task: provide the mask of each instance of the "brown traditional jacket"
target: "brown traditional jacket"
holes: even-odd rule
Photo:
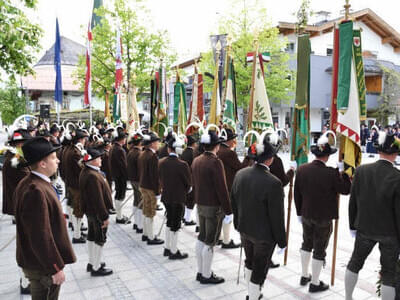
[[[126,152],[122,146],[118,143],[114,143],[110,151],[110,155],[109,158],[112,177],[113,178],[120,178],[126,180],[128,180],[127,169],[127,165]]]
[[[139,178],[139,187],[147,189],[154,191],[155,195],[160,195],[159,173],[158,166],[158,158],[156,153],[153,153],[151,149],[145,148],[140,155],[138,160]]]
[[[54,274],[63,269],[65,264],[70,264],[75,262],[76,258],[70,241],[68,236],[65,218],[59,201],[55,191],[50,183],[32,173],[24,178],[18,185],[16,192],[16,213],[17,235],[17,248],[16,250],[17,262],[20,267],[25,269],[36,270],[50,274]]]
[[[285,173],[282,161],[278,155],[274,155],[274,159],[272,163],[269,168],[270,168],[270,172],[278,178],[282,183],[283,187],[287,185],[293,177],[294,176],[294,172],[291,168]]]
[[[232,187],[233,181],[236,174],[239,170],[247,166],[246,163],[241,163],[239,160],[237,155],[235,151],[231,150],[228,145],[222,143],[219,150],[217,154],[218,157],[222,162],[224,166],[228,192],[230,192]]]
[[[168,147],[166,143],[165,145],[160,148],[157,152],[158,158],[161,159],[168,156]]]
[[[6,156],[3,166],[2,172],[3,190],[3,206],[2,208],[3,214],[15,215],[15,206],[14,195],[16,188],[18,184],[25,176],[29,174],[29,168],[25,167],[17,166],[16,167],[12,166],[11,160],[13,159],[14,155],[11,151],[7,151],[5,156]]]
[[[139,175],[138,162],[139,156],[142,151],[139,147],[135,146],[133,146],[129,151],[127,157],[127,163],[128,179],[132,182],[139,182]]]
[[[111,191],[106,179],[102,174],[100,170],[98,171],[88,166],[86,166],[82,169],[79,180],[80,191],[80,195],[82,210],[87,216],[97,217],[98,221],[104,221],[108,219],[109,215],[108,209],[113,208],[112,203],[112,196]]]
[[[181,159],[186,162],[189,165],[190,171],[191,174],[191,166],[195,157],[195,150],[191,147],[187,147],[183,152],[181,156]],[[192,191],[188,194],[186,200],[187,201],[186,203],[188,207],[189,208],[193,209],[194,203],[194,187],[192,187]]]
[[[330,220],[338,218],[338,212],[337,193],[346,195],[350,193],[351,182],[348,176],[344,173],[339,173],[338,170],[331,167],[327,167],[324,163],[318,160],[314,160],[313,162],[305,164],[299,167],[296,174],[296,178],[294,186],[294,197],[298,216],[302,216],[309,219],[318,220]]]
[[[105,173],[106,178],[109,185],[110,189],[112,188],[112,178],[110,166],[110,158],[109,153],[106,149],[102,157],[102,164],[100,169]]]
[[[81,167],[79,163],[82,157],[80,151],[75,145],[71,145],[66,149],[64,154],[63,155],[63,170],[66,181],[67,186],[74,189],[79,189],[79,176],[82,168]]]
[[[161,201],[167,204],[178,203],[185,204],[187,196],[191,186],[191,177],[190,170],[188,164],[184,161],[173,155],[168,156],[160,160],[159,165],[159,174],[162,191]]]
[[[192,172],[195,195],[195,201],[198,205],[211,206],[220,206],[226,215],[230,215],[232,212],[225,176],[223,163],[217,156],[210,152],[206,151],[201,155],[195,158],[192,164]]]

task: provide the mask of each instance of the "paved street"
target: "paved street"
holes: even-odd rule
[[[174,299],[245,299],[247,292],[243,277],[243,262],[241,269],[239,286],[236,284],[240,252],[239,249],[225,250],[216,247],[212,271],[226,279],[225,283],[215,286],[204,286],[195,281],[196,269],[195,247],[196,235],[194,226],[183,228],[179,238],[179,249],[189,253],[189,258],[181,261],[171,261],[162,256],[163,246],[148,246],[140,240],[141,236],[134,233],[131,225],[115,225],[115,216],[112,216],[112,221],[109,229],[108,238],[104,251],[104,261],[114,270],[114,274],[107,277],[93,278],[86,272],[87,256],[87,244],[74,245],[78,261],[74,264],[65,267],[66,281],[62,286],[60,299],[136,299],[141,300]],[[340,220],[337,256],[336,279],[335,285],[328,291],[311,296],[308,292],[308,287],[299,287],[301,269],[299,249],[301,245],[302,231],[296,217],[294,204],[292,209],[288,264],[277,269],[270,270],[263,289],[264,299],[344,299],[344,279],[345,267],[350,257],[354,245],[348,229],[347,211],[348,197],[341,197],[340,208]],[[5,249],[0,251],[0,299],[31,299],[19,295],[19,272],[15,260],[15,239]],[[379,259],[377,247],[368,259],[360,275],[354,299],[369,299],[376,298],[375,294]],[[9,216],[0,216],[0,249],[15,236],[15,228]],[[326,267],[322,271],[321,279],[326,283],[330,282],[332,251],[332,238],[328,250]],[[158,212],[155,222],[156,232],[160,228],[163,218],[163,212]],[[132,204],[131,200],[124,208],[125,215],[130,215]],[[287,169],[289,163],[288,154],[281,154]],[[283,264],[283,256],[274,255],[274,261]],[[239,242],[238,232],[233,232],[234,241]],[[335,166],[336,157],[331,157],[330,165]],[[374,159],[366,158],[363,163]],[[127,195],[131,195],[131,189]]]

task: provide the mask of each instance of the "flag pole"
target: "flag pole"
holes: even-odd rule
[[[61,103],[57,102],[57,123],[60,124],[60,104]]]
[[[331,285],[334,286],[335,280],[336,259],[337,247],[338,230],[339,222],[339,218],[335,220],[334,221],[334,231],[333,252],[332,257],[331,278]],[[344,148],[344,143],[345,141],[341,134],[340,136],[340,142],[339,153],[338,162],[342,162],[343,158]],[[345,10],[345,21],[349,20],[349,12],[351,5],[349,4],[349,0],[345,0],[345,3],[346,2],[344,6]],[[340,195],[338,192],[337,197],[337,201],[338,213],[339,215],[340,201]]]
[[[252,126],[252,122],[253,114],[252,116],[253,110],[254,97],[255,87],[255,79],[256,73],[255,75],[256,69],[256,60],[258,57],[258,50],[259,46],[258,39],[258,32],[255,32],[254,42],[255,48],[255,50],[253,56],[253,65],[251,86],[250,97],[249,105],[248,118],[248,130],[251,130]],[[251,138],[249,135],[248,143],[250,146],[251,142]]]

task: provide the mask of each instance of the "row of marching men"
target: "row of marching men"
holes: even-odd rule
[[[227,237],[228,227],[232,222],[240,233],[245,255],[245,275],[248,285],[248,299],[260,299],[262,287],[272,263],[271,258],[276,244],[280,254],[286,246],[283,205],[283,186],[294,175],[295,163],[286,174],[277,153],[278,139],[276,134],[265,132],[248,150],[248,155],[241,163],[234,150],[236,135],[227,128],[221,136],[218,130],[203,129],[191,166],[178,157],[183,150],[184,139],[171,132],[165,141],[167,147],[159,150],[160,137],[149,131],[138,131],[127,140],[136,150],[136,155],[126,155],[124,148],[127,136],[122,127],[111,134],[115,142],[110,151],[108,166],[115,182],[117,222],[126,224],[129,220],[121,215],[121,206],[125,196],[127,178],[134,188],[135,228],[149,246],[165,243],[155,235],[153,223],[159,196],[166,207],[166,236],[164,255],[172,259],[184,259],[188,255],[177,250],[178,234],[184,212],[184,204],[191,193],[197,206],[199,232],[196,250],[198,272],[195,278],[202,284],[220,284],[225,280],[213,273],[211,269],[215,246],[218,242],[221,229],[225,227],[223,244],[227,249],[236,245]],[[65,279],[62,269],[65,264],[75,262],[75,257],[63,222],[59,201],[50,179],[56,171],[59,159],[52,154],[60,148],[42,138],[27,139],[24,131],[14,131],[10,142],[16,149],[10,160],[11,167],[18,169],[28,168],[13,197],[17,227],[17,262],[30,282],[32,293],[58,296],[60,285]],[[378,162],[357,169],[349,204],[350,230],[356,238],[354,250],[345,275],[346,298],[351,299],[360,269],[375,244],[379,242],[382,254],[382,295],[384,299],[394,299],[395,269],[398,253],[398,243],[399,205],[395,202],[399,173],[393,165],[400,144],[394,136],[382,133],[377,148],[381,158]],[[317,156],[313,162],[302,166],[297,171],[295,186],[295,201],[298,216],[303,228],[303,243],[301,249],[302,274],[299,285],[309,285],[309,292],[322,292],[330,287],[318,279],[326,257],[325,251],[332,231],[332,219],[338,218],[336,193],[349,194],[351,181],[343,171],[343,163],[336,170],[325,165],[330,155],[336,151],[324,135],[311,150]],[[83,241],[79,216],[84,213],[88,216],[88,235],[89,264],[87,268],[94,277],[112,274],[101,258],[110,212],[113,208],[110,186],[101,168],[105,161],[107,137],[93,136],[85,149],[89,135],[85,130],[77,129],[70,135],[72,144],[62,149],[60,172],[66,183],[68,197],[72,199],[74,236],[73,242]],[[80,171],[77,190],[69,178],[68,171],[74,158],[68,159],[68,149],[79,150]],[[112,171],[113,162],[112,155],[115,150],[126,169],[117,174]],[[129,163],[131,156],[137,156],[137,175],[133,177]],[[159,160],[158,155],[167,150],[168,156]],[[308,273],[312,253],[312,275]],[[377,222],[371,222],[371,216],[376,216]],[[375,194],[379,188],[381,195]]]

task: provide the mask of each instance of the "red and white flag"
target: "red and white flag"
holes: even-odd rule
[[[115,86],[115,93],[118,94],[123,79],[123,75],[122,50],[122,45],[119,27],[117,30],[116,43],[116,67]]]
[[[91,44],[92,38],[91,25],[89,21],[88,30],[88,34],[87,38],[88,38],[87,42],[86,57],[86,71],[85,80],[84,99],[84,105],[88,107],[91,103]]]

